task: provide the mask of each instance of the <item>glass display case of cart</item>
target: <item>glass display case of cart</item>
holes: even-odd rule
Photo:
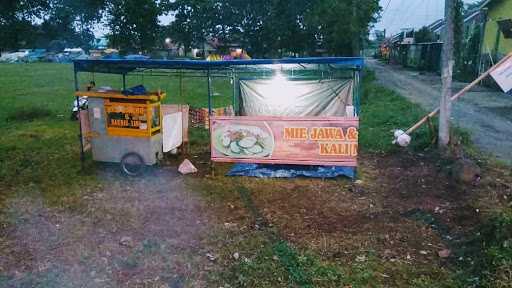
[[[160,106],[161,101],[166,95],[160,91],[152,92],[142,95],[125,95],[118,91],[99,92],[83,91],[77,91],[76,96],[86,96],[94,98],[104,98],[104,116],[107,134],[111,136],[140,137],[150,137],[161,132],[161,118],[162,118]]]

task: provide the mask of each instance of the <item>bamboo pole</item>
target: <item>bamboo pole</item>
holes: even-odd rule
[[[492,67],[482,74],[476,79],[461,90],[450,98],[452,102],[456,100],[462,96],[484,79],[497,69],[502,64],[508,60],[512,58],[512,53],[509,54]],[[409,135],[419,128],[424,124],[431,118],[435,116],[439,113],[440,109],[439,107],[434,110],[425,116],[418,122],[407,130],[405,133]]]

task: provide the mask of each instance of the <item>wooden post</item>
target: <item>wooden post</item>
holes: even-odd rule
[[[83,169],[84,167],[85,155],[83,139],[82,124],[81,117],[81,113],[80,100],[79,102],[80,97],[76,95],[75,96],[75,100],[77,105],[79,129],[79,133],[80,153],[81,168]],[[74,80],[75,92],[79,91],[79,86],[78,73],[76,68],[76,64],[74,64]]]
[[[446,148],[450,140],[450,121],[451,111],[452,77],[454,62],[453,56],[454,42],[454,0],[445,0],[445,16],[446,22],[444,36],[442,55],[442,92],[440,104],[439,131],[438,143],[440,148]]]

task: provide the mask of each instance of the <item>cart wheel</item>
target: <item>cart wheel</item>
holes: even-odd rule
[[[121,160],[121,164],[120,162],[122,172],[129,176],[137,176],[141,174],[143,172],[145,165],[143,158],[138,153],[132,152],[124,155]]]
[[[78,113],[77,111],[73,111],[70,116],[70,120],[75,121],[79,120],[78,119]]]

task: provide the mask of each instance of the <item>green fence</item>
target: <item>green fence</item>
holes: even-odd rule
[[[441,54],[442,48],[442,43],[436,42],[431,43],[402,44],[395,45],[391,50],[390,61],[394,64],[398,64],[402,66],[419,70],[439,73],[440,71]]]

